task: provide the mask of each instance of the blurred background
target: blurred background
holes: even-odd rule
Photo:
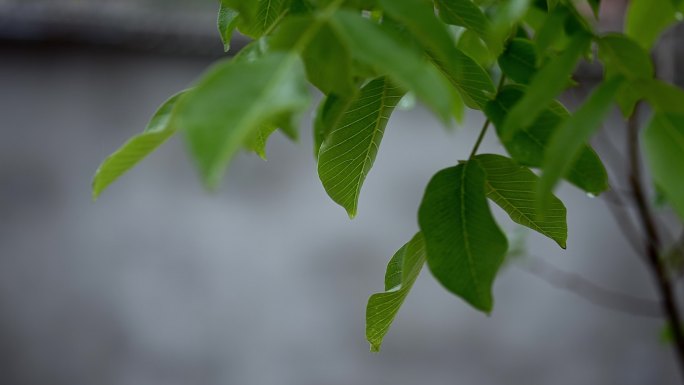
[[[275,133],[268,146],[268,162],[245,152],[235,159],[218,194],[205,193],[178,137],[170,141],[106,191],[96,204],[90,200],[90,180],[99,163],[132,135],[140,132],[157,106],[170,95],[192,84],[210,64],[225,56],[215,26],[216,3],[212,0],[0,0],[0,384],[17,385],[152,385],[277,384],[281,385],[412,384],[674,384],[679,380],[672,350],[659,338],[664,322],[658,317],[651,277],[640,259],[622,233],[613,214],[630,216],[630,210],[608,199],[592,199],[567,184],[557,192],[568,208],[569,240],[566,252],[536,233],[527,233],[524,256],[512,258],[495,282],[496,307],[489,318],[442,289],[425,270],[396,318],[379,355],[370,353],[364,337],[364,315],[367,296],[382,289],[386,261],[417,231],[416,212],[426,182],[437,170],[453,165],[469,151],[483,118],[472,112],[455,132],[446,132],[424,108],[396,112],[389,125],[376,163],[362,192],[358,217],[352,221],[326,195],[317,178],[310,137],[311,114],[302,117],[301,140],[295,144]],[[617,195],[620,191],[623,122],[616,117],[597,138],[596,146],[610,167]],[[660,50],[659,71],[667,80],[676,80],[675,31],[670,31]],[[602,12],[608,29],[621,26],[622,1],[604,1]],[[520,232],[496,207],[492,208],[513,239],[520,239]],[[590,82],[601,73],[585,64],[578,75]],[[504,152],[490,134],[482,151]],[[570,106],[587,90],[574,90],[564,97]]]

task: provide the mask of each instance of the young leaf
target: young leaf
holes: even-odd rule
[[[521,100],[513,106],[504,121],[500,131],[503,140],[510,140],[516,132],[531,124],[534,120],[549,104],[556,96],[564,90],[567,84],[567,80],[574,70],[580,57],[586,50],[590,42],[590,35],[579,33],[572,38],[566,50],[558,56],[551,59],[542,67],[532,79]]]
[[[377,25],[357,14],[346,10],[339,10],[332,18],[330,22],[337,35],[342,38],[358,60],[374,67],[380,72],[386,74],[399,85],[414,92],[417,97],[431,108],[445,123],[449,121],[453,104],[453,97],[449,88],[441,75],[434,66],[428,63],[412,50],[403,46],[401,42],[396,40]]]
[[[492,154],[482,154],[475,157],[486,174],[486,183],[487,197],[507,212],[511,219],[515,222],[538,232],[554,240],[561,248],[565,249],[567,237],[566,209],[562,202],[553,195],[550,203],[541,216],[535,211],[539,177],[528,168],[518,164],[513,160],[504,156]]]
[[[661,33],[672,24],[677,21],[677,12],[682,12],[684,7],[681,5],[675,6],[674,0],[631,0],[626,16],[625,29],[626,34],[631,37],[645,49],[650,51],[651,47]]]
[[[516,38],[510,41],[506,47],[503,53],[499,56],[498,63],[501,69],[507,77],[519,83],[528,84],[537,71],[536,65],[537,61],[535,47],[528,39]]]
[[[596,88],[581,107],[571,116],[561,124],[551,139],[546,151],[543,171],[538,188],[538,207],[543,210],[550,204],[553,189],[560,179],[569,172],[575,160],[592,135],[608,114],[616,93],[623,82],[623,78],[615,77],[605,81]]]
[[[468,161],[457,166],[445,169],[437,173],[428,184],[418,212],[419,225],[425,239],[428,265],[432,273],[442,285],[477,309],[487,313],[491,312],[493,305],[491,290],[495,277],[507,250],[507,240],[492,217],[486,198],[485,181],[485,173],[476,161]]]
[[[388,331],[396,315],[418,276],[426,259],[424,240],[421,233],[417,233],[412,239],[396,252],[388,264],[385,277],[385,292],[373,294],[369,299],[366,310],[366,338],[369,343],[373,352],[379,352],[384,337]]]
[[[421,0],[379,0],[384,11],[406,27],[425,50],[432,61],[435,65],[461,94],[466,104],[473,108],[482,109],[494,94],[495,90],[490,77],[476,62],[455,47],[453,40],[445,26],[435,17],[433,8],[428,2]]]
[[[356,215],[360,191],[363,183],[373,164],[390,115],[405,92],[390,83],[385,77],[374,80],[364,86],[358,96],[344,112],[335,126],[330,127],[320,149],[318,161],[318,170],[319,176],[329,196],[336,202],[346,209],[351,219]]]
[[[558,101],[552,101],[546,109],[542,111],[532,124],[515,133],[511,140],[502,140],[502,143],[512,158],[522,165],[530,167],[541,167],[544,162],[544,156],[550,140],[561,123],[570,116],[567,110]],[[584,145],[565,178],[573,184],[586,192],[597,195],[607,188],[607,173],[600,159],[588,145]],[[499,135],[501,124],[507,112],[523,95],[523,88],[519,86],[506,86],[498,94],[496,100],[489,103],[486,108],[486,114],[495,126]]]
[[[95,201],[103,190],[121,176],[128,171],[163,143],[176,132],[177,126],[173,117],[175,105],[184,96],[185,90],[173,96],[161,105],[153,116],[143,132],[127,141],[123,146],[104,160],[98,168],[92,182],[92,197]]]
[[[178,107],[177,114],[179,123],[185,131],[190,150],[195,159],[205,183],[208,187],[213,188],[217,186],[234,153],[264,124],[278,124],[285,115],[290,116],[304,110],[308,105],[309,97],[306,85],[303,64],[295,54],[269,53],[252,62],[240,61],[226,61],[217,65],[204,76],[194,90],[187,94]]]
[[[643,136],[646,159],[650,170],[656,183],[663,192],[667,200],[673,207],[681,219],[684,220],[684,178],[682,174],[684,167],[684,115],[664,114],[655,115],[644,132]]]
[[[217,25],[224,48],[225,52],[229,52],[232,35],[239,22],[239,13],[235,10],[227,6],[227,5],[223,0],[220,4],[217,21]]]

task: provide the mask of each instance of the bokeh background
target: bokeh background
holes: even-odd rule
[[[396,112],[389,125],[376,163],[363,190],[358,217],[352,221],[326,195],[317,178],[310,137],[310,113],[302,117],[301,138],[296,144],[275,133],[269,144],[267,163],[247,152],[236,157],[219,192],[205,193],[178,137],[174,138],[108,190],[96,203],[90,202],[90,179],[102,159],[143,128],[152,112],[166,97],[190,85],[214,61],[225,57],[215,27],[215,1],[125,0],[0,0],[0,383],[11,385],[188,385],[507,384],[675,384],[679,379],[672,351],[659,338],[663,325],[648,299],[656,299],[649,273],[622,233],[612,213],[630,216],[630,210],[606,199],[592,199],[566,184],[557,192],[568,207],[569,240],[566,252],[534,232],[523,236],[497,208],[493,209],[513,239],[525,239],[524,256],[512,257],[495,283],[496,306],[490,317],[480,314],[441,288],[424,270],[392,327],[379,354],[370,353],[364,338],[364,315],[367,296],[382,289],[385,265],[393,253],[417,231],[416,212],[425,184],[435,172],[467,156],[483,118],[474,112],[453,132],[445,131],[424,108]],[[594,143],[609,164],[619,194],[623,122],[615,117]],[[670,81],[677,79],[676,31],[670,31],[659,51],[659,73]],[[619,27],[623,1],[604,1],[605,29]],[[597,77],[596,67],[584,64],[577,75],[590,82]],[[504,149],[489,135],[482,151],[502,153]],[[563,97],[571,105],[587,90],[576,90]]]

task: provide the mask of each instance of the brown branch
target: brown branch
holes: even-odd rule
[[[678,357],[679,366],[684,380],[684,332],[682,328],[681,317],[676,302],[671,282],[666,269],[660,257],[661,243],[654,219],[649,207],[641,176],[639,148],[639,124],[638,113],[639,105],[637,105],[633,114],[628,121],[628,146],[630,177],[629,177],[633,198],[636,204],[638,214],[641,224],[647,235],[646,246],[647,263],[652,271],[661,299],[661,305],[671,328],[675,347]]]
[[[556,288],[568,291],[598,306],[632,315],[648,317],[662,318],[663,314],[657,301],[633,296],[603,287],[574,272],[569,272],[558,268],[543,259],[528,255],[521,264],[515,264],[525,271],[542,279]]]

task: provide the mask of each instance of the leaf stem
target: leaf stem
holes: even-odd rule
[[[485,136],[491,121],[487,118],[484,123],[480,131],[480,133],[474,146],[470,154],[469,159],[472,159],[476,154]],[[497,95],[503,86],[505,82],[506,78],[502,72],[497,88]]]

